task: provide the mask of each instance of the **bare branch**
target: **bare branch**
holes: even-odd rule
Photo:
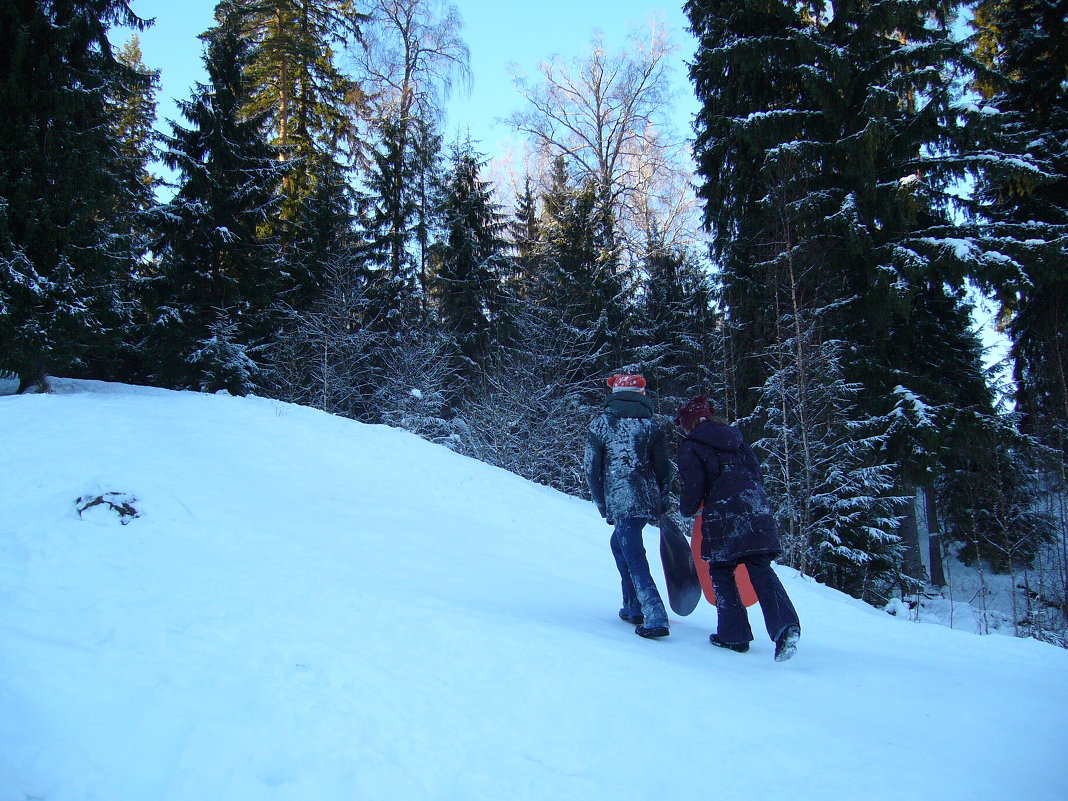
[[[653,229],[673,243],[691,243],[698,238],[699,222],[690,177],[693,171],[684,156],[684,141],[672,134],[666,118],[670,105],[670,56],[676,51],[661,25],[654,23],[631,32],[629,49],[612,54],[596,32],[586,54],[566,61],[556,54],[539,65],[540,81],[534,85],[521,75],[512,76],[517,90],[527,103],[525,108],[514,113],[508,121],[515,131],[526,136],[547,163],[562,155],[579,179],[594,182],[600,196],[618,222],[620,244],[635,253]]]
[[[371,18],[365,26],[362,46],[353,54],[367,79],[368,90],[377,117],[407,120],[417,117],[428,119],[437,118],[456,84],[469,92],[471,84],[470,52],[462,36],[463,21],[457,8],[445,0],[370,0],[368,12]]]

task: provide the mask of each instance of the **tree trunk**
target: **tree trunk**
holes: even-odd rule
[[[944,587],[946,583],[942,556],[940,523],[938,517],[937,503],[933,488],[925,487],[920,489],[925,506],[926,517],[929,535],[929,548],[930,582],[933,586]]]
[[[909,498],[903,510],[900,532],[905,548],[903,571],[906,576],[923,581],[925,577],[923,564],[920,553],[919,536],[916,512],[916,488],[908,486],[903,494]]]
[[[42,357],[35,357],[27,367],[19,371],[19,385],[16,394],[23,394],[35,388],[40,392],[46,392],[50,391],[46,370],[46,359]]]

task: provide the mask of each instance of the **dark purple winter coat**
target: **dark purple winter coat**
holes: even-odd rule
[[[712,562],[733,561],[747,555],[760,553],[778,554],[781,550],[774,520],[763,484],[759,462],[737,428],[715,420],[705,420],[686,436],[679,449],[678,466],[680,481],[680,511],[687,516],[696,515],[703,502],[702,525],[702,558]]]

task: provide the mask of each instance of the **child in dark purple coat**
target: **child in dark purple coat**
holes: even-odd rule
[[[745,564],[759,601],[769,636],[775,643],[775,661],[785,661],[794,655],[800,634],[800,625],[795,609],[770,563],[781,550],[774,520],[763,484],[759,462],[738,429],[715,415],[706,397],[698,396],[682,406],[674,420],[687,434],[679,449],[680,512],[691,517],[702,511],[702,558],[708,562],[717,600],[717,632],[709,637],[712,644],[742,653],[748,650],[753,637],[746,609],[741,600],[735,578],[735,570],[739,564]]]

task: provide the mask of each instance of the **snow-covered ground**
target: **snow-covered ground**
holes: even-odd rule
[[[801,617],[804,632],[796,658],[776,664],[765,636],[744,656],[710,647],[715,610],[704,604],[689,618],[673,618],[671,638],[645,641],[617,619],[618,585],[605,527],[592,506],[388,428],[364,425],[278,402],[58,380],[54,394],[0,397],[0,801],[355,801],[480,801],[837,800],[1060,801],[1068,797],[1068,757],[1063,720],[1068,707],[1068,652],[1033,640],[976,635],[896,618],[780,568]],[[79,502],[111,492],[139,514],[129,519],[103,503],[78,513]]]

